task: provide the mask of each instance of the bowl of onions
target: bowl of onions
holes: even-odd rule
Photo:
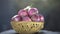
[[[43,15],[39,14],[38,13],[38,9],[37,8],[33,8],[29,6],[25,8],[18,11],[18,14],[13,16],[11,20],[11,25],[12,27],[17,33],[22,34],[33,34],[41,30],[44,26],[44,19]]]

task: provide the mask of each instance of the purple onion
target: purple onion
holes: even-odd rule
[[[21,17],[18,15],[16,15],[12,17],[12,21],[21,21]]]
[[[36,8],[32,8],[28,10],[29,17],[30,16],[37,14],[38,14],[38,9]]]
[[[27,10],[22,10],[24,9],[20,10],[19,9],[18,15],[22,17],[24,16],[28,16]]]
[[[34,15],[31,17],[32,21],[37,22],[44,22],[44,17],[42,15],[36,14],[38,15]]]
[[[22,21],[31,21],[31,19],[27,16],[23,17],[22,16]]]

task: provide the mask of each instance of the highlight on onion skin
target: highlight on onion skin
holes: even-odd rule
[[[30,8],[28,11],[29,16],[31,16],[37,14],[38,14],[38,9],[36,8]]]
[[[26,16],[24,17],[22,17],[22,21],[33,21],[29,18],[31,17]]]
[[[41,22],[44,22],[44,16],[41,16]]]
[[[21,17],[18,15],[16,15],[12,17],[11,21],[21,21]]]
[[[18,11],[18,15],[22,17],[27,16],[28,16],[27,10],[22,9]]]

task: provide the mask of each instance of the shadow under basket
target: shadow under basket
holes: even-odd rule
[[[22,34],[33,34],[41,30],[44,26],[44,22],[31,22],[21,21],[19,22],[15,21],[11,21],[11,25],[12,27],[17,33]]]

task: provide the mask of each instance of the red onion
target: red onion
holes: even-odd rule
[[[24,9],[20,10],[19,9],[18,15],[22,17],[24,16],[28,16],[27,10],[22,10]]]
[[[37,14],[38,14],[38,9],[36,8],[30,8],[28,11],[29,16],[31,16]]]
[[[21,21],[21,17],[18,15],[16,15],[12,17],[12,21]]]
[[[22,21],[31,21],[31,19],[27,16],[23,17],[22,16]]]
[[[32,21],[39,22],[44,22],[44,17],[42,15],[36,14],[38,15],[34,15],[31,17]]]

